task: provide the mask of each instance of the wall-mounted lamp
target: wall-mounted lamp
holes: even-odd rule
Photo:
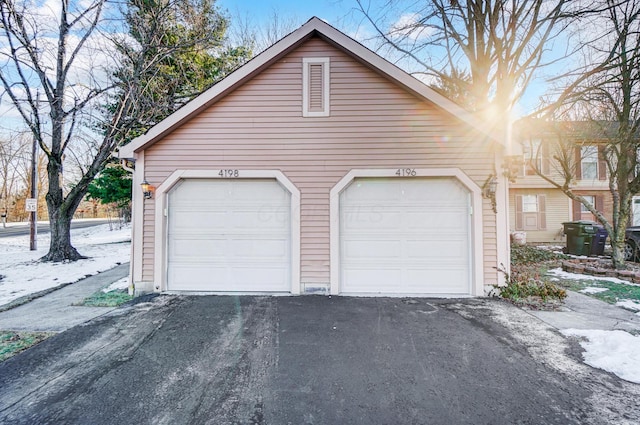
[[[143,193],[144,199],[151,199],[153,196],[153,192],[155,191],[155,187],[149,184],[147,180],[145,178],[141,184],[141,186]]]
[[[497,213],[497,209],[496,194],[498,182],[495,173],[491,173],[485,182],[482,188],[482,194],[484,198],[492,200],[491,201],[492,208],[495,214]]]

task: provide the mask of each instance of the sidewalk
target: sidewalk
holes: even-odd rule
[[[564,306],[558,311],[544,311],[528,310],[529,313],[534,316],[559,330],[568,329],[597,330],[622,330],[627,331],[633,334],[640,334],[640,316],[624,309],[577,292],[567,291],[568,296],[565,300]]]
[[[112,311],[116,307],[89,307],[73,305],[110,284],[128,275],[129,271],[129,263],[125,263],[107,271],[88,277],[22,305],[0,313],[0,329],[18,331],[49,331],[60,332]]]
[[[73,305],[110,284],[126,276],[129,272],[129,264],[125,263],[110,270],[89,277],[15,308],[0,313],[0,330],[62,331],[112,311],[116,307],[89,307]],[[526,310],[528,313],[559,330],[568,329],[612,330],[623,330],[640,335],[640,316],[618,307],[579,293],[568,291],[568,295],[562,308],[557,311]]]

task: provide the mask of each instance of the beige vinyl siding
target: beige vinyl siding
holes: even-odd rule
[[[562,233],[563,227],[561,223],[572,220],[570,206],[568,198],[560,191],[556,189],[521,189],[515,190],[513,189],[509,191],[509,210],[510,228],[511,232],[516,231],[515,215],[516,217],[516,195],[545,195],[545,212],[546,230],[526,231],[526,238],[527,242],[553,243],[564,243],[564,237]]]
[[[458,167],[481,186],[493,168],[494,159],[490,143],[463,123],[455,121],[447,114],[419,99],[320,39],[312,38],[264,71],[145,151],[145,176],[151,184],[158,186],[176,169],[280,169],[301,191],[301,283],[329,283],[329,190],[351,169],[378,168],[437,168]],[[330,94],[330,117],[308,118],[302,116],[302,57],[329,57],[331,73]],[[496,247],[495,216],[487,200],[483,200],[485,283],[496,283]],[[145,202],[143,280],[153,281],[153,202]]]

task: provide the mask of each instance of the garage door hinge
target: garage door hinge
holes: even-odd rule
[[[469,215],[473,215],[473,207],[471,206],[469,206]]]
[[[164,211],[164,216],[167,217],[168,217],[168,209],[165,208]]]

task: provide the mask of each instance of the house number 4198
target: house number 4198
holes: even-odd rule
[[[396,175],[402,177],[412,176],[416,176],[417,174],[415,169],[406,168],[404,169],[398,169],[395,174]]]
[[[221,177],[226,178],[230,178],[239,177],[239,170],[237,169],[225,169],[220,171],[218,174]]]

